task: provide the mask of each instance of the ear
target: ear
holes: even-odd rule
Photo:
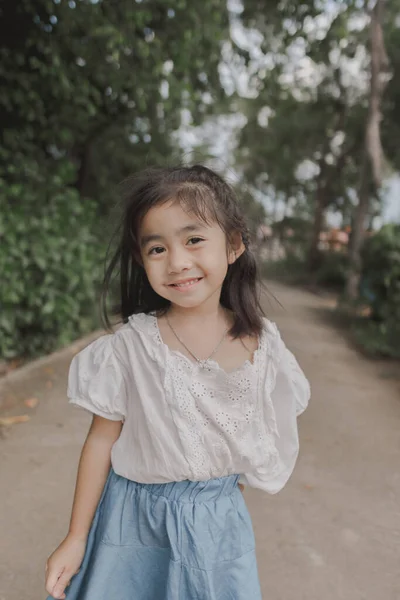
[[[241,234],[238,232],[234,232],[230,239],[229,243],[228,252],[228,264],[232,264],[242,255],[246,248],[243,242]]]

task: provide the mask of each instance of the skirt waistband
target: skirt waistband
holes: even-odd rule
[[[124,484],[132,488],[143,489],[153,495],[162,496],[171,501],[175,501],[191,503],[206,502],[219,499],[220,497],[232,495],[238,488],[239,475],[233,475],[202,481],[193,481],[185,480],[177,482],[159,483],[152,484],[146,483],[139,483],[125,478],[117,474],[111,468],[110,477],[114,484]]]

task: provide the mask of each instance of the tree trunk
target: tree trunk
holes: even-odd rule
[[[324,224],[325,211],[327,202],[326,201],[326,191],[323,185],[318,185],[316,193],[316,205],[314,213],[314,217],[311,240],[308,256],[308,270],[312,273],[318,268],[320,255],[319,246],[320,237]]]
[[[361,261],[361,248],[365,237],[366,223],[369,210],[369,202],[370,198],[369,189],[369,178],[368,167],[369,163],[367,155],[365,153],[361,174],[359,193],[359,201],[354,213],[351,232],[351,236],[349,246],[349,267],[346,284],[346,296],[349,301],[354,301],[358,296],[360,277],[362,264]]]
[[[351,153],[352,147],[344,148],[338,157],[335,165],[328,165],[325,159],[326,154],[329,152],[331,139],[326,138],[323,156],[319,162],[320,171],[317,180],[317,185],[315,202],[316,202],[311,240],[309,248],[307,260],[309,273],[313,273],[318,268],[320,261],[320,252],[319,248],[320,236],[324,226],[325,214],[334,193],[335,184],[340,178],[346,162],[347,156]],[[340,104],[337,114],[336,132],[345,130],[346,108],[344,104]]]
[[[384,46],[382,27],[382,19],[384,0],[377,0],[371,14],[370,34],[371,38],[371,70],[369,108],[366,127],[365,144],[365,154],[360,181],[359,200],[354,216],[349,254],[349,270],[347,278],[345,294],[347,299],[351,303],[357,300],[361,273],[361,249],[365,237],[366,223],[369,207],[370,176],[368,167],[371,166],[373,182],[376,190],[380,187],[382,179],[382,172],[383,154],[380,136],[381,106],[382,96],[388,80],[388,61]]]
[[[370,94],[369,117],[367,122],[366,137],[366,147],[372,168],[372,174],[376,189],[380,188],[382,182],[383,162],[383,152],[381,144],[380,129],[380,123],[382,118],[381,109],[382,98],[389,79],[389,63],[384,44],[383,32],[382,28],[383,12],[385,0],[377,0],[371,16],[371,89]]]

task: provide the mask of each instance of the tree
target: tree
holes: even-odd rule
[[[346,284],[346,295],[349,301],[357,300],[361,270],[361,249],[366,229],[366,219],[368,215],[371,192],[371,181],[376,194],[379,190],[382,182],[383,168],[383,152],[381,142],[380,130],[382,97],[387,83],[387,77],[389,65],[384,43],[382,24],[383,20],[384,0],[377,0],[371,12],[370,37],[371,69],[368,117],[366,122],[365,137],[365,145],[360,182],[358,203],[354,216],[349,257],[350,261],[350,266]]]
[[[181,124],[182,110],[188,111],[197,124],[212,110],[214,101],[224,95],[218,72],[221,44],[228,35],[228,14],[225,0],[212,0],[195,6],[188,0],[144,0],[140,3],[128,0],[3,0],[0,9],[0,125],[2,133],[0,153],[0,269],[2,276],[0,299],[0,354],[8,357],[34,354],[51,350],[97,325],[96,288],[99,284],[115,184],[133,171],[155,162],[160,164],[180,159],[182,154],[171,136]]]
[[[0,94],[0,115],[5,147],[17,151],[25,148],[44,163],[66,158],[72,161],[77,171],[75,184],[79,192],[99,198],[105,192],[96,184],[101,172],[104,185],[104,168],[114,181],[135,169],[174,152],[169,135],[179,127],[183,108],[191,112],[195,120],[200,121],[213,102],[205,101],[206,92],[213,100],[223,93],[219,80],[218,67],[221,42],[227,34],[228,18],[225,0],[212,0],[195,8],[186,1],[146,0],[140,3],[79,0],[53,2],[49,0],[23,0],[18,3],[7,0],[2,8],[0,55],[2,60],[3,90]],[[105,156],[101,148],[109,152],[112,139],[113,152]]]
[[[256,72],[253,84],[257,94],[256,98],[247,100],[245,110],[249,120],[241,136],[238,161],[244,166],[246,176],[252,181],[266,180],[273,189],[287,199],[307,198],[312,210],[313,228],[309,246],[308,265],[312,272],[319,264],[318,242],[328,207],[349,207],[349,189],[355,185],[360,162],[363,122],[366,109],[364,105],[365,89],[349,77],[346,69],[363,44],[364,32],[351,28],[351,19],[362,19],[363,13],[354,2],[330,3],[326,6],[320,3],[309,2],[298,5],[287,2],[280,3],[279,10],[256,1],[247,3],[243,18],[245,24],[262,33],[261,46],[264,52],[264,61],[269,67],[261,66]],[[308,165],[308,174],[303,172]]]

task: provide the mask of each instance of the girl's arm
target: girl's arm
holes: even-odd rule
[[[76,486],[68,535],[47,561],[46,570],[46,591],[55,598],[65,599],[64,590],[70,579],[78,570],[83,559],[88,533],[111,466],[111,450],[113,445],[118,438],[122,428],[122,422],[109,420],[94,414],[91,426],[82,450],[78,470]]]
[[[87,540],[86,539],[111,466],[111,450],[113,445],[119,437],[122,427],[122,422],[109,420],[99,416],[94,415],[86,440],[83,447],[78,469],[77,480],[68,535]]]

